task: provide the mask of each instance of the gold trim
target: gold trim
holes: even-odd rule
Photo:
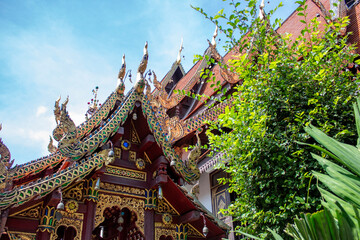
[[[82,238],[82,232],[83,226],[84,214],[80,213],[70,213],[63,211],[61,213],[63,216],[60,221],[57,221],[54,232],[51,235],[50,240],[56,240],[58,237],[56,233],[57,233],[57,229],[61,226],[69,227],[73,227],[76,231],[76,235],[74,239],[75,240],[81,240]]]
[[[135,133],[135,139],[134,137],[133,139],[134,136],[131,136],[131,141],[132,139],[133,143],[138,144],[142,143],[141,142],[138,134],[134,125],[133,120],[131,120],[132,130],[132,134]],[[133,141],[134,140],[136,141]]]
[[[188,224],[188,237],[192,236],[193,237],[198,237],[205,238],[205,236],[201,233],[194,227],[190,224]]]
[[[178,211],[171,205],[165,197],[164,197],[160,200],[159,198],[158,201],[158,205],[156,211],[156,212],[160,213],[164,213],[168,212],[168,213],[180,215]]]
[[[35,240],[36,238],[36,233],[19,232],[17,231],[8,231],[10,240],[16,240],[20,239],[23,240]]]
[[[145,161],[149,163],[150,165],[152,163],[146,152],[144,152],[144,155]]]
[[[159,240],[162,235],[166,236],[170,236],[174,239],[177,239],[176,232],[176,225],[174,224],[170,224],[166,225],[160,222],[155,222],[155,239],[158,240]]]
[[[113,195],[109,195],[99,194],[99,200],[96,207],[95,220],[94,228],[95,227],[96,228],[105,219],[103,215],[104,210],[109,207],[110,208],[114,206],[117,206],[121,208],[127,207],[130,211],[134,211],[137,215],[137,218],[136,225],[139,229],[142,234],[144,234],[144,221],[145,217],[144,208],[145,205],[144,200],[135,198],[131,198]]]
[[[147,177],[147,176],[146,172],[138,171],[136,170],[119,167],[113,166],[107,166],[105,170],[105,174],[114,176],[126,178],[141,181],[146,181]]]
[[[18,212],[16,212],[9,216],[10,217],[12,217],[24,219],[39,219],[41,218],[42,208],[43,202],[40,202],[36,204],[26,208]],[[38,217],[34,217],[24,216],[25,215],[21,216],[20,214],[26,214],[25,212],[29,210],[31,210],[37,207],[38,207],[39,207],[38,212]]]

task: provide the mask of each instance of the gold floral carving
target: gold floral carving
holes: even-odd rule
[[[161,199],[158,199],[158,205],[156,211],[156,212],[161,213],[169,213],[175,215],[180,215],[169,203],[165,198]]]
[[[175,224],[168,224],[166,225],[160,222],[155,222],[155,238],[156,240],[160,239],[161,236],[170,236],[174,239],[177,239],[176,232],[176,228]]]
[[[27,208],[19,212],[12,214],[11,217],[31,218],[39,219],[41,215],[42,206],[42,202],[41,202],[37,204]]]
[[[10,239],[11,240],[20,240],[18,239],[25,240],[36,240],[36,234],[34,233],[14,232],[16,231],[8,231]]]
[[[136,152],[132,151],[129,151],[129,161],[131,161],[135,162],[136,160]]]
[[[97,227],[105,219],[103,215],[104,210],[109,207],[110,208],[114,206],[118,206],[121,209],[125,207],[129,209],[130,211],[134,211],[137,215],[137,219],[136,224],[142,233],[144,234],[144,209],[145,203],[144,205],[144,200],[140,199],[120,196],[111,195],[99,194],[99,200],[96,207],[95,220],[95,227]]]
[[[134,188],[129,187],[120,185],[113,184],[101,182],[100,185],[100,191],[102,190],[106,190],[116,192],[116,193],[134,195],[144,197],[145,195],[145,191],[144,189]]]
[[[73,200],[81,201],[83,197],[83,181],[78,184],[67,189],[64,194],[63,197],[64,198],[75,199]]]
[[[140,139],[137,132],[133,122],[131,119],[132,130],[131,128],[131,138],[130,138],[132,143],[139,144],[140,144]]]
[[[61,212],[62,216],[61,220],[56,222],[55,230],[53,234],[51,235],[50,240],[56,240],[58,237],[56,233],[57,233],[57,229],[61,226],[69,227],[73,227],[76,231],[76,235],[74,239],[75,240],[81,240],[82,235],[82,231],[84,215],[80,213],[70,213],[63,211]]]
[[[190,224],[188,224],[188,236],[201,238],[205,238],[203,234],[201,233],[195,228]]]
[[[127,178],[136,180],[145,181],[146,181],[146,172],[138,171],[130,169],[112,166],[107,166],[109,167],[106,167],[105,173],[109,175],[113,175],[115,176]]]
[[[121,159],[121,148],[115,147],[114,147],[115,158],[117,159]]]
[[[77,212],[78,208],[78,203],[74,200],[70,200],[66,202],[65,206],[65,210],[69,213],[73,213]]]

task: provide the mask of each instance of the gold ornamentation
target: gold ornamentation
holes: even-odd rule
[[[15,232],[17,231],[8,231],[8,232],[10,239],[11,240],[36,240],[36,234],[34,233],[17,232]]]
[[[145,166],[146,164],[144,160],[140,158],[138,158],[135,163],[136,163],[136,167],[140,170],[146,169],[145,168]]]
[[[145,210],[149,210],[156,209],[157,203],[157,190],[155,189],[145,189],[145,202],[144,200],[145,206]]]
[[[177,239],[176,237],[176,228],[175,224],[170,224],[166,225],[160,222],[155,222],[155,239],[158,240],[159,240],[161,236],[166,236],[164,237],[171,236],[173,240]]]
[[[9,171],[14,161],[15,160],[10,161],[11,157],[10,151],[9,150],[5,144],[3,143],[1,137],[0,139],[0,192],[2,192],[5,190],[6,190],[12,186],[11,181],[9,177]],[[2,127],[1,123],[0,126],[0,132],[2,128]]]
[[[58,239],[57,233],[57,229],[61,226],[69,227],[73,227],[76,231],[76,235],[74,239],[75,240],[81,240],[82,235],[82,231],[83,225],[84,215],[80,213],[74,213],[62,212],[62,216],[61,220],[57,222],[54,233],[51,235],[50,240],[54,240]]]
[[[96,202],[98,199],[98,189],[96,189],[96,185],[98,180],[99,179],[91,178],[84,181],[84,199],[89,200],[87,201],[92,201]]]
[[[72,199],[79,201],[81,201],[83,197],[83,189],[84,183],[83,181],[78,184],[74,186],[72,186],[65,190],[63,194],[63,198],[67,198]]]
[[[158,199],[158,202],[156,212],[161,213],[169,213],[175,215],[180,215],[170,204],[166,199],[166,198],[163,197],[162,199]]]
[[[127,140],[122,140],[121,145],[122,149],[125,150],[129,150],[131,147],[131,143]]]
[[[177,235],[176,239],[181,240],[186,240],[188,235],[188,229],[189,229],[187,224],[177,224],[175,225],[176,227],[176,237]]]
[[[105,209],[109,207],[110,208],[114,206],[118,206],[121,209],[125,207],[129,209],[130,211],[134,211],[137,215],[137,219],[136,224],[141,232],[142,233],[144,234],[144,201],[140,199],[120,196],[110,195],[99,194],[99,200],[96,207],[95,220],[95,224],[94,226],[96,227],[101,223],[103,222],[105,218],[104,219],[103,213]]]
[[[30,218],[32,218],[39,219],[41,215],[42,205],[43,203],[41,202],[32,206],[22,210],[19,212],[18,212],[15,213],[9,216],[13,217]]]
[[[51,206],[46,206],[43,210],[42,212],[42,216],[37,231],[45,232],[46,231],[50,233],[52,233],[56,224],[56,220],[55,216],[57,211],[55,207]]]
[[[131,120],[131,127],[132,125],[131,132],[131,136],[130,138],[132,143],[139,144],[140,144],[140,139],[136,130],[135,126],[133,122],[133,120]]]
[[[0,195],[0,209],[5,209],[11,204],[15,206],[18,206],[28,201],[34,197],[40,195],[44,195],[54,190],[59,187],[65,187],[76,180],[80,180],[94,170],[102,167],[107,160],[107,157],[109,150],[104,150],[100,152],[95,154],[90,157],[83,159],[62,171],[46,177],[38,181],[32,182],[28,184],[23,185],[22,188],[16,188],[10,191],[8,191]]]
[[[205,238],[206,237],[195,228],[190,224],[188,224],[188,236],[201,238]]]
[[[162,216],[162,222],[167,225],[172,223],[172,215],[168,213],[164,213]]]
[[[114,147],[115,158],[117,159],[121,159],[121,148],[115,147]]]
[[[118,167],[112,166],[107,166],[105,170],[105,172],[106,174],[116,176],[121,177],[138,180],[142,181],[146,181],[146,172],[137,171],[135,170]]]
[[[131,161],[135,162],[136,160],[136,152],[132,151],[129,151],[129,161]]]
[[[149,163],[150,165],[152,163],[146,152],[144,152],[145,161]]]
[[[144,197],[145,195],[145,191],[144,189],[134,188],[129,187],[115,184],[105,183],[101,182],[100,184],[100,188],[102,191],[102,189],[111,191],[122,194],[138,196]]]
[[[50,135],[50,140],[48,146],[48,150],[50,153],[54,153],[57,152],[58,148],[53,145],[53,140],[51,136]]]
[[[74,213],[77,212],[78,208],[78,203],[74,200],[70,200],[66,202],[65,207],[66,212],[70,213]]]

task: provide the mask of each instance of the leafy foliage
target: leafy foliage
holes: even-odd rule
[[[234,217],[240,224],[239,230],[255,234],[265,232],[268,227],[282,233],[287,223],[292,222],[293,217],[302,212],[320,210],[320,197],[315,185],[311,183],[311,171],[321,172],[321,167],[313,160],[303,145],[298,145],[295,140],[312,144],[313,140],[303,130],[303,126],[309,123],[317,126],[326,133],[333,135],[340,141],[352,142],[354,130],[351,118],[352,111],[348,103],[353,99],[356,89],[356,78],[350,71],[346,71],[347,63],[353,62],[356,56],[353,52],[354,47],[347,44],[347,36],[341,36],[341,31],[349,22],[347,18],[326,24],[322,32],[319,28],[319,19],[307,20],[306,5],[298,8],[298,14],[305,24],[300,36],[294,40],[288,35],[279,35],[273,29],[279,26],[279,19],[270,24],[271,12],[262,20],[257,17],[256,0],[245,0],[242,9],[240,2],[230,1],[235,10],[227,15],[223,10],[213,17],[209,17],[202,9],[196,9],[216,24],[222,24],[217,20],[222,19],[226,25],[220,27],[228,38],[228,46],[238,56],[229,63],[221,63],[244,81],[233,95],[235,99],[233,107],[220,116],[217,122],[212,124],[208,132],[210,143],[215,151],[222,151],[226,153],[227,163],[221,166],[231,177],[222,181],[229,184],[229,191],[237,195],[236,199],[224,212]],[[298,3],[304,4],[305,0]]]

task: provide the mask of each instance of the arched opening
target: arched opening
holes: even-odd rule
[[[174,239],[170,236],[161,235],[159,240],[172,240]]]
[[[76,229],[72,227],[67,227],[62,225],[57,228],[56,233],[57,237],[56,240],[71,240],[75,239],[75,238],[77,234]]]
[[[114,207],[109,207],[104,210],[103,215],[105,219],[99,226],[94,229],[93,234],[93,239],[100,240],[129,240],[136,239],[143,240],[144,236],[139,230],[136,225],[137,217],[136,213],[134,211],[130,211],[127,207],[121,209],[117,206],[112,206]]]

